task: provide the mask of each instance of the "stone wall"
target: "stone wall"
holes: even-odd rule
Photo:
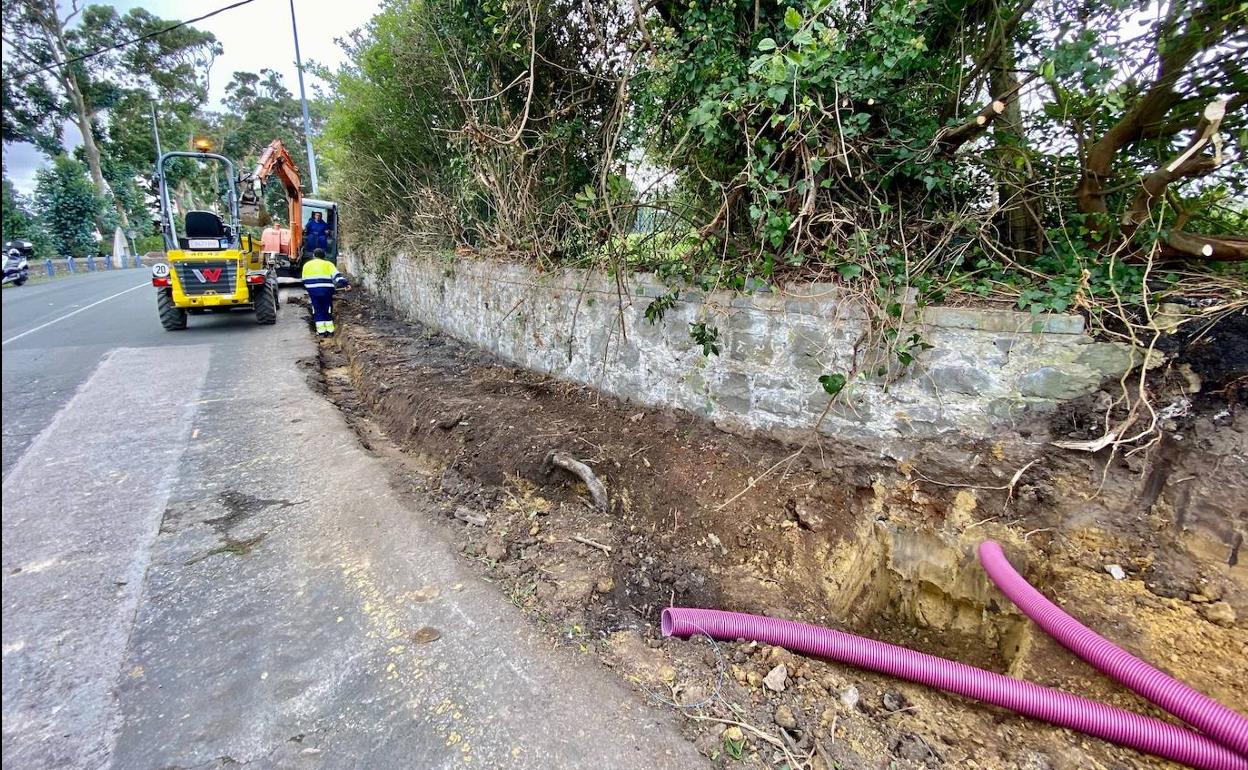
[[[907,323],[896,339],[918,335],[914,363],[902,367],[895,342],[884,346],[862,303],[833,284],[807,283],[750,295],[682,290],[675,305],[655,324],[645,319],[646,306],[670,290],[645,273],[631,276],[620,285],[602,270],[539,272],[529,266],[477,258],[411,257],[402,254],[375,259],[343,256],[344,267],[403,314],[520,366],[594,387],[637,403],[689,410],[728,427],[786,432],[818,424],[823,433],[836,436],[890,438],[929,437],[952,431],[983,437],[1052,409],[1061,401],[1090,393],[1107,378],[1118,378],[1139,359],[1127,345],[1095,342],[1084,333],[1082,316],[1072,315],[1033,316],[1013,311],[948,307],[906,310]],[[690,324],[700,322],[717,329],[719,355],[705,356],[690,336]],[[843,392],[831,406],[818,377],[836,373],[852,374]]]

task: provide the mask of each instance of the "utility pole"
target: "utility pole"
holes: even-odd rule
[[[157,116],[157,111],[155,101],[151,105],[151,113],[153,133],[156,152],[156,158],[158,162],[162,154]]]
[[[173,236],[172,223],[169,218],[170,214],[167,207],[167,202],[164,198],[165,186],[162,180],[163,170],[161,163],[162,152],[158,124],[156,102],[154,98],[151,104],[152,127],[156,153],[156,176],[158,184],[158,194],[162,197],[158,203],[161,213],[161,231],[162,239],[167,246]]]
[[[304,130],[310,173],[312,195],[318,195],[318,180],[316,162],[313,151],[309,113],[305,90],[303,69],[298,38],[294,0],[290,0],[290,4],[295,51]]]

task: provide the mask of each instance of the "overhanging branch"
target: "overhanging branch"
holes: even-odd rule
[[[1121,231],[1124,238],[1130,239],[1140,227],[1152,218],[1155,203],[1164,196],[1168,186],[1176,180],[1204,176],[1222,164],[1220,125],[1226,113],[1228,100],[1220,98],[1207,105],[1197,126],[1194,136],[1185,149],[1175,157],[1142,178],[1140,188],[1123,214],[1121,225]],[[1205,147],[1212,144],[1214,151],[1212,157],[1201,154]]]
[[[996,97],[965,123],[941,129],[933,140],[933,145],[942,152],[950,154],[954,152],[962,145],[983,133],[994,120],[1005,112],[1009,103],[1017,98],[1021,89],[1035,77],[1034,73],[1015,85],[1006,92]]]

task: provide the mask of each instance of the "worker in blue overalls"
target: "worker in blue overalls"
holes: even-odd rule
[[[323,219],[321,212],[313,212],[310,219],[306,224],[304,230],[305,252],[317,249],[328,249],[329,225]]]
[[[325,259],[324,249],[316,248],[313,253],[313,257],[304,263],[301,276],[303,284],[308,293],[312,306],[317,335],[322,338],[331,336],[336,331],[332,315],[332,302],[335,291],[340,289],[345,290],[351,289],[348,280],[337,269],[335,264]]]

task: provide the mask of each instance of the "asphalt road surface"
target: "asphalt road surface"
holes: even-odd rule
[[[277,327],[259,327],[250,313],[192,317],[186,332],[162,331],[145,271],[122,270],[3,290],[3,764],[7,770],[62,768],[419,768],[695,768],[702,762],[665,713],[650,707],[589,659],[552,646],[503,598],[459,561],[418,499],[396,494],[378,460],[362,449],[336,410],[306,384],[315,348],[303,308],[284,304]],[[413,633],[428,626],[441,638],[424,644]]]

